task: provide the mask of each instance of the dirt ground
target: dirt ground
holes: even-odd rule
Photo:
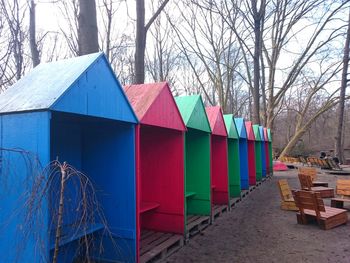
[[[265,182],[251,193],[230,212],[226,213],[220,217],[200,235],[193,237],[188,244],[165,260],[168,262],[294,262],[345,262],[350,263],[350,223],[327,231],[322,230],[316,225],[297,225],[295,212],[280,210],[280,196],[276,183],[278,179],[287,178],[291,188],[300,188],[296,170],[289,171],[275,173],[273,178]],[[328,181],[330,187],[335,187],[336,178],[346,178],[346,176],[340,176],[330,175],[323,172],[316,179],[320,181]],[[330,200],[325,199],[325,204],[330,205]],[[348,206],[350,219],[350,207]]]

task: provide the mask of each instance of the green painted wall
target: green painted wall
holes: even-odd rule
[[[228,138],[228,162],[229,184],[229,191],[230,197],[240,197],[241,190],[240,179],[240,170],[239,149],[239,141],[236,139],[232,139]]]
[[[273,159],[272,150],[272,143],[270,140],[268,144],[269,148],[269,156],[270,168],[271,166],[270,171],[270,175],[273,175],[273,161],[272,157]]]
[[[268,133],[268,137],[269,143],[268,142],[269,150],[269,160],[271,169],[270,174],[271,175],[273,175],[273,161],[272,157],[273,159],[272,148],[272,138],[271,129],[269,128],[267,129]]]
[[[256,172],[256,179],[257,181],[261,181],[262,179],[262,164],[261,147],[261,142],[259,141],[255,141],[255,154]]]
[[[211,204],[210,181],[210,133],[205,132],[189,128],[185,136],[185,193],[194,192],[194,195],[186,199],[186,214],[201,215],[211,215]]]
[[[260,135],[259,125],[254,124],[253,127],[255,139],[255,155],[256,173],[256,179],[257,181],[261,181],[262,179],[262,156],[261,151],[262,143],[262,139]]]

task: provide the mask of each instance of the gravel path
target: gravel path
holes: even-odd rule
[[[192,238],[186,246],[168,258],[165,262],[294,262],[345,262],[350,263],[350,224],[342,226],[326,231],[319,229],[317,225],[297,225],[295,212],[289,211],[284,211],[279,208],[280,197],[276,183],[278,179],[287,178],[291,188],[299,188],[296,169],[291,171],[275,173],[273,178],[265,182],[251,193],[230,212],[226,213],[218,219],[200,235]],[[342,177],[322,174],[318,176],[318,180],[328,181],[330,186],[335,186],[335,179]],[[325,204],[329,204],[329,200],[325,200]]]

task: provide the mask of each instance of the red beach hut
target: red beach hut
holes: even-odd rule
[[[169,87],[165,81],[161,83],[133,85],[124,87],[126,94],[140,122],[136,130],[137,188],[137,228],[138,244],[137,242],[139,260],[142,262],[154,257],[154,251],[159,251],[158,246],[162,246],[165,242],[168,246],[179,241],[183,238],[185,217],[184,198],[184,134],[186,128]]]
[[[248,165],[249,181],[249,185],[251,186],[256,185],[256,173],[255,154],[255,139],[253,127],[251,121],[246,121],[245,123],[247,134],[248,154]]]
[[[213,207],[215,210],[215,205],[228,205],[229,200],[228,185],[228,164],[227,137],[227,133],[224,121],[222,112],[220,106],[216,106],[212,107],[206,107],[206,111],[210,125],[212,130],[211,139],[211,179],[212,199]]]

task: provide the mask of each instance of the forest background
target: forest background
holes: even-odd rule
[[[152,1],[136,0],[0,0],[0,91],[4,91],[38,64],[100,51],[105,53],[121,83],[123,84],[166,81],[170,83],[174,96],[180,95],[201,94],[206,105],[220,105],[225,113],[232,113],[273,129],[273,144],[276,155],[311,155],[323,150],[344,160],[350,157],[350,111],[348,84],[349,40],[350,32],[349,25],[350,1],[318,0],[176,0],[158,0]]]

